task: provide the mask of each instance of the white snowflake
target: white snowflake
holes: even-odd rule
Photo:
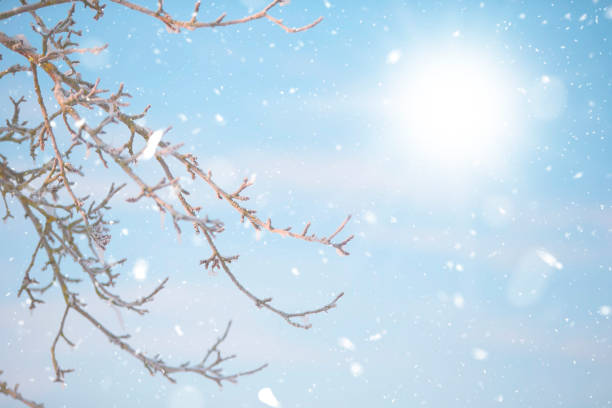
[[[263,403],[271,407],[275,408],[280,406],[279,402],[276,398],[272,391],[269,387],[265,387],[265,388],[260,389],[258,393],[258,399]]]

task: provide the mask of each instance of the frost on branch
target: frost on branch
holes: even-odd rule
[[[111,203],[126,185],[112,183],[101,200],[79,195],[76,183],[85,184],[90,180],[89,169],[79,158],[94,153],[105,168],[118,168],[138,192],[126,202],[134,203],[144,200],[154,204],[161,215],[170,218],[179,237],[186,223],[205,238],[210,250],[201,263],[206,268],[224,273],[241,293],[254,302],[255,306],[272,312],[293,326],[306,329],[312,326],[305,321],[309,316],[327,311],[335,307],[342,294],[337,295],[326,305],[301,312],[286,312],[272,305],[272,298],[256,296],[242,284],[228,266],[238,260],[238,255],[222,255],[214,239],[226,229],[222,221],[200,214],[205,203],[194,204],[188,200],[189,192],[181,182],[181,173],[212,189],[216,195],[235,210],[237,217],[259,230],[264,229],[279,235],[333,247],[339,255],[348,255],[346,245],[353,238],[337,239],[349,220],[350,215],[328,237],[309,233],[310,222],[302,232],[293,232],[291,227],[276,228],[270,219],[263,221],[252,208],[244,206],[248,199],[244,192],[255,180],[246,180],[233,192],[226,192],[217,185],[211,173],[200,168],[196,155],[182,151],[182,144],[169,144],[164,137],[171,128],[152,130],[139,124],[151,106],[136,114],[127,111],[129,95],[122,83],[114,90],[104,89],[103,80],[87,81],[79,71],[78,56],[85,53],[98,53],[107,47],[79,48],[78,41],[82,34],[75,20],[76,6],[92,11],[92,17],[97,20],[104,18],[105,7],[119,7],[149,16],[159,21],[171,32],[235,25],[265,19],[290,33],[308,30],[321,22],[319,18],[302,27],[292,28],[270,14],[276,7],[288,4],[285,0],[274,0],[258,12],[238,19],[226,19],[225,13],[209,23],[197,20],[201,5],[197,0],[189,19],[182,20],[165,12],[163,0],[158,0],[155,10],[124,0],[109,0],[106,5],[97,0],[58,0],[29,3],[21,0],[22,5],[0,12],[0,22],[22,14],[31,16],[33,29],[25,35],[10,36],[0,31],[0,43],[6,51],[22,61],[0,71],[0,79],[5,81],[26,71],[38,116],[34,121],[21,120],[21,108],[25,98],[11,99],[13,113],[0,128],[0,144],[26,146],[33,164],[23,170],[17,170],[10,155],[0,154],[0,189],[5,209],[4,222],[14,218],[13,212],[24,216],[35,232],[35,246],[18,291],[18,296],[26,296],[29,307],[33,310],[42,305],[49,288],[59,286],[64,303],[63,313],[51,346],[51,360],[55,381],[63,383],[71,369],[62,367],[57,356],[58,343],[74,346],[65,329],[75,317],[86,320],[113,344],[139,361],[151,375],[159,373],[174,383],[176,373],[194,373],[221,385],[263,369],[266,365],[234,373],[224,373],[223,364],[235,356],[225,356],[219,349],[228,336],[231,323],[197,363],[169,363],[157,355],[144,354],[131,344],[129,334],[118,334],[110,330],[91,314],[78,291],[89,290],[109,305],[141,315],[148,313],[146,307],[169,283],[169,277],[150,289],[148,295],[135,299],[125,299],[118,287],[119,268],[127,259],[107,260],[104,252],[113,241],[112,228],[118,221],[107,218]],[[51,26],[37,12],[66,3],[67,16]],[[31,407],[42,406],[23,397],[16,386],[12,388],[2,381],[0,392]],[[143,160],[157,166],[164,175],[156,184],[147,183]],[[119,143],[107,134],[111,126],[126,128],[129,136]],[[78,273],[68,272],[70,263],[78,267]],[[167,189],[178,201],[168,201]],[[34,272],[45,279],[33,279]]]

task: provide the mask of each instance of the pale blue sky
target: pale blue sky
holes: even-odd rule
[[[306,332],[289,326],[276,316],[254,307],[223,275],[209,276],[197,263],[209,253],[188,231],[179,243],[168,221],[162,231],[159,216],[146,201],[131,206],[118,199],[111,214],[118,220],[107,256],[129,257],[122,279],[126,295],[138,295],[168,275],[171,282],[144,317],[121,314],[135,345],[178,362],[199,357],[230,318],[235,324],[224,350],[239,356],[232,368],[250,368],[269,361],[267,370],[219,390],[215,384],[194,376],[180,376],[178,386],[148,375],[139,363],[117,349],[75,315],[68,329],[79,345],[75,351],[61,345],[59,354],[64,366],[76,368],[65,389],[51,382],[49,348],[62,312],[59,291],[48,293],[45,304],[31,314],[16,294],[33,246],[32,229],[19,217],[2,225],[1,280],[4,290],[0,305],[6,318],[1,335],[0,364],[6,380],[21,383],[22,392],[51,406],[263,407],[256,393],[269,386],[283,407],[492,407],[610,407],[612,271],[611,51],[612,11],[607,1],[561,2],[491,1],[295,1],[272,13],[291,25],[304,25],[322,14],[324,22],[308,32],[289,35],[266,20],[224,29],[168,34],[159,22],[109,4],[104,19],[94,22],[89,11],[79,12],[86,45],[110,44],[106,53],[83,60],[83,74],[113,90],[122,81],[131,95],[134,113],[152,104],[145,126],[155,129],[173,126],[166,140],[185,143],[224,187],[238,186],[243,176],[258,175],[249,204],[279,225],[297,225],[312,219],[315,232],[331,233],[346,214],[354,214],[346,232],[356,234],[348,257],[340,258],[331,249],[263,234],[259,239],[201,183],[190,185],[194,202],[203,202],[209,215],[225,220],[228,230],[218,238],[223,252],[243,255],[233,270],[257,295],[272,296],[283,309],[303,309],[323,304],[341,291],[346,292],[336,309],[311,319],[314,328]],[[243,0],[202,5],[202,16],[241,16],[265,2]],[[84,162],[93,178],[78,188],[99,195],[120,173],[103,169],[93,157]],[[98,304],[85,284],[80,292],[111,329],[122,330],[115,311]],[[20,75],[0,81],[4,98],[29,93],[29,77]],[[27,16],[3,22],[2,32],[31,35]],[[139,258],[149,262],[147,278],[138,283],[131,270]],[[10,151],[15,162],[28,166],[28,153]],[[184,17],[191,13],[191,4],[169,9]],[[121,131],[107,137],[117,143],[126,135]],[[3,117],[10,115],[9,102],[0,104]],[[3,50],[3,66],[14,60]],[[151,182],[162,177],[151,167]],[[0,399],[0,406],[13,406],[9,399]]]

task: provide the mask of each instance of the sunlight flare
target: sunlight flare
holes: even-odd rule
[[[513,111],[512,104],[513,94],[508,79],[495,70],[491,63],[478,58],[464,55],[439,58],[423,58],[421,63],[417,63],[408,76],[408,80],[403,88],[400,102],[396,108],[401,110],[403,135],[409,143],[411,149],[415,149],[430,160],[437,161],[446,165],[456,165],[463,164],[476,165],[496,159],[510,140]]]

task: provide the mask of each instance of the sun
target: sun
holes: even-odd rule
[[[465,55],[456,55],[447,57],[426,58],[415,64],[408,74],[396,107],[401,116],[402,137],[408,142],[411,149],[415,149],[419,154],[442,164],[456,166],[461,164],[476,165],[496,159],[508,143],[512,133],[510,124],[513,123],[512,94],[507,76],[502,75],[492,64],[483,59]]]

